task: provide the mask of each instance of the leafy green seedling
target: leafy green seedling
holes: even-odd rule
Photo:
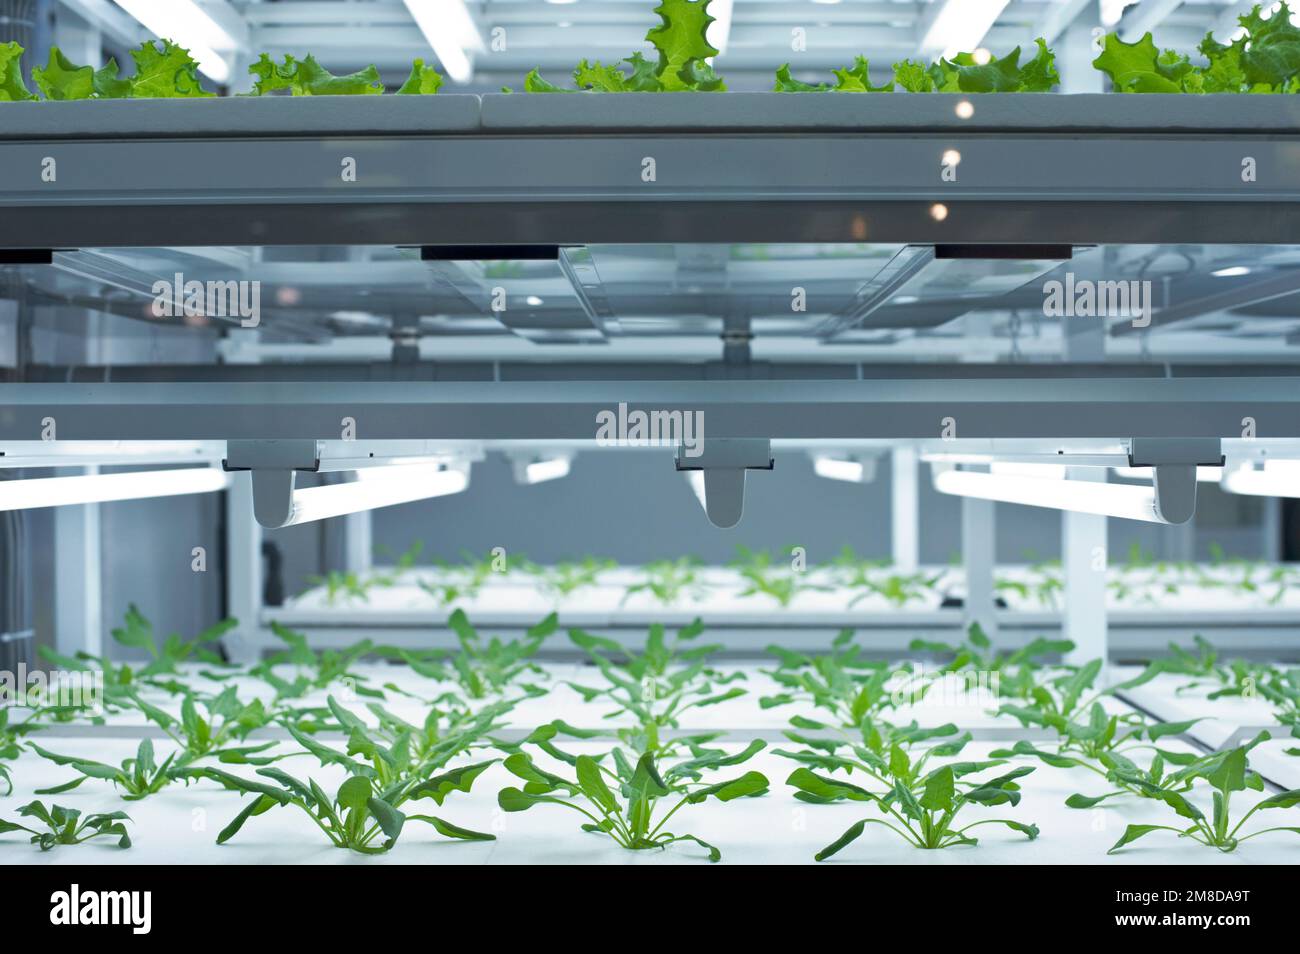
[[[799,594],[805,592],[825,592],[831,590],[829,586],[809,582],[805,571],[795,569],[793,565],[774,561],[772,555],[765,551],[754,551],[742,546],[737,546],[737,557],[728,564],[736,569],[747,585],[740,593],[741,597],[761,594],[770,597],[783,607],[788,607]]]
[[[286,650],[275,654],[250,669],[249,674],[264,681],[276,691],[276,704],[285,699],[299,698],[314,689],[326,688],[345,679],[358,695],[381,699],[385,698],[382,691],[366,685],[366,676],[352,672],[352,666],[363,657],[373,653],[375,648],[370,640],[364,640],[340,650],[325,650],[318,652],[310,648],[306,636],[273,621],[271,625],[272,633],[289,646]],[[292,666],[297,670],[292,680],[285,680],[274,671],[276,666]]]
[[[495,836],[462,828],[436,816],[404,813],[397,806],[399,802],[393,792],[382,787],[377,778],[361,775],[348,776],[331,798],[313,778],[304,782],[276,768],[260,768],[257,773],[275,784],[247,779],[213,768],[191,770],[193,775],[217,781],[227,789],[253,795],[238,815],[218,834],[217,843],[224,844],[236,835],[248,820],[278,807],[295,807],[307,814],[333,845],[366,854],[382,854],[395,845],[407,821],[424,821],[446,837],[474,841],[495,840]],[[405,791],[402,801],[431,797],[439,804],[453,791],[469,791],[474,779],[492,763],[483,763],[477,766],[467,766],[424,780],[423,787],[412,787]]]
[[[674,606],[686,598],[697,601],[706,595],[708,589],[699,578],[700,561],[691,557],[682,557],[675,560],[654,561],[645,565],[643,579],[628,586],[621,601],[621,605],[641,593],[649,594],[655,601],[665,606]]]
[[[18,760],[22,750],[22,740],[31,733],[40,729],[41,725],[31,716],[19,723],[11,723],[10,706],[0,704],[0,760]],[[5,796],[12,794],[12,775],[8,766],[0,761],[0,781],[6,784]]]
[[[444,836],[464,840],[492,840],[494,836],[463,828],[437,816],[407,813],[401,809],[408,803],[431,797],[439,807],[452,792],[470,792],[473,783],[496,759],[449,767],[460,756],[488,746],[487,734],[499,727],[495,720],[510,708],[506,702],[494,705],[467,719],[449,722],[444,732],[434,718],[420,730],[377,707],[379,726],[371,726],[330,696],[327,703],[337,725],[347,736],[346,752],[328,745],[289,725],[291,737],[324,766],[338,766],[350,776],[332,799],[311,778],[306,783],[276,768],[259,768],[256,773],[276,784],[250,780],[213,768],[189,769],[187,776],[215,780],[225,787],[255,796],[217,838],[219,844],[231,839],[249,819],[275,807],[294,806],[308,814],[334,845],[366,853],[380,853],[392,848],[407,820],[426,822]]]
[[[985,819],[957,827],[957,817],[968,805],[994,806],[1019,804],[1020,792],[1016,780],[1035,771],[1032,767],[1020,767],[989,780],[979,781],[968,778],[1006,763],[1000,760],[946,764],[924,773],[925,763],[916,764],[902,745],[892,745],[887,759],[873,765],[873,773],[886,783],[882,793],[819,774],[806,767],[797,768],[786,781],[797,789],[796,798],[816,805],[850,801],[873,803],[886,818],[862,818],[814,857],[819,861],[831,857],[861,836],[868,824],[883,825],[917,848],[936,849],[960,845],[976,845],[979,841],[968,833],[975,827],[992,824],[1003,825],[1034,840],[1039,834],[1038,826],[1007,818]]]
[[[1284,831],[1300,834],[1300,827],[1276,827],[1257,830],[1245,835],[1238,835],[1243,826],[1257,811],[1293,808],[1300,804],[1300,790],[1287,791],[1259,800],[1233,826],[1230,815],[1230,801],[1233,793],[1249,790],[1264,791],[1264,780],[1248,766],[1248,752],[1271,736],[1264,731],[1250,742],[1230,750],[1205,757],[1179,771],[1186,780],[1204,780],[1212,790],[1212,812],[1208,816],[1194,803],[1178,791],[1154,785],[1136,776],[1126,780],[1145,796],[1165,803],[1180,817],[1192,823],[1186,827],[1129,823],[1122,837],[1109,849],[1111,853],[1155,831],[1170,831],[1224,852],[1234,851],[1242,842],[1266,833]]]
[[[1074,644],[1068,640],[1035,639],[1020,649],[1006,653],[995,650],[990,639],[978,623],[972,623],[962,644],[956,645],[920,639],[913,640],[909,648],[915,652],[929,652],[953,657],[939,670],[944,673],[967,671],[990,674],[990,684],[995,674],[999,695],[1028,698],[1037,684],[1036,671],[1044,665],[1042,657],[1067,653],[1074,649]]]
[[[136,756],[126,759],[117,767],[97,761],[54,753],[42,748],[34,743],[29,743],[33,751],[56,764],[71,767],[79,776],[69,781],[47,789],[37,790],[35,794],[50,795],[61,794],[74,789],[90,778],[108,780],[123,792],[123,800],[140,800],[158,792],[180,777],[176,768],[177,753],[170,754],[161,764],[156,761],[152,740],[146,738],[139,743]]]
[[[867,715],[876,714],[894,704],[894,694],[888,687],[892,674],[885,663],[861,658],[861,649],[854,641],[854,630],[844,629],[833,640],[831,654],[808,656],[773,645],[767,646],[767,652],[779,658],[778,668],[766,672],[783,688],[783,692],[760,698],[760,706],[765,709],[800,702],[809,703],[832,714],[842,728],[856,729]],[[922,695],[925,690],[922,686],[917,693]]]
[[[538,766],[527,752],[517,751],[505,759],[505,768],[525,783],[522,788],[508,787],[498,792],[498,805],[507,812],[522,812],[543,804],[557,804],[579,813],[587,819],[581,830],[609,835],[621,847],[631,850],[663,849],[676,842],[691,841],[706,849],[710,862],[721,860],[720,850],[694,834],[677,834],[664,827],[684,805],[699,804],[712,797],[721,802],[766,794],[770,783],[760,772],[750,771],[726,781],[705,785],[700,781],[701,772],[741,763],[761,749],[764,743],[757,740],[739,754],[727,755],[719,749],[703,753],[660,772],[657,753],[645,751],[633,764],[621,748],[611,754],[612,769],[601,764],[606,756],[579,755],[571,759],[575,778],[565,778]],[[537,729],[525,742],[548,743],[558,732],[554,724]],[[672,806],[659,815],[659,807],[667,803]]]
[[[269,756],[260,754],[275,746],[275,741],[253,745],[238,745],[253,731],[264,727],[271,722],[271,715],[259,699],[246,704],[239,700],[235,686],[231,686],[214,696],[202,698],[193,693],[186,694],[182,702],[179,719],[134,695],[134,700],[147,719],[162,728],[182,749],[176,766],[181,767],[210,756],[226,764],[270,764],[286,756]]]
[[[54,805],[48,808],[41,801],[32,801],[18,810],[19,817],[36,819],[44,824],[48,830],[40,830],[21,824],[0,820],[0,834],[21,831],[31,834],[30,842],[47,851],[58,846],[77,845],[102,836],[118,836],[118,848],[131,848],[130,837],[123,822],[131,820],[124,812],[90,814],[83,821],[80,810]]]
[[[528,695],[543,695],[545,690],[535,685],[520,682],[521,678],[530,675],[543,675],[544,671],[531,660],[558,627],[558,615],[554,612],[527,630],[523,639],[503,640],[497,636],[486,641],[471,624],[463,610],[456,609],[447,621],[460,643],[461,650],[451,661],[455,679],[470,698],[477,700],[502,695],[515,684],[520,684]]]
[[[631,650],[610,639],[575,629],[568,630],[569,639],[584,650],[606,679],[606,685],[599,688],[567,683],[587,701],[607,699],[616,706],[604,718],[631,715],[636,728],[620,733],[626,744],[638,751],[660,752],[675,745],[664,738],[664,729],[677,728],[683,715],[690,710],[711,706],[745,695],[745,689],[734,686],[727,690],[721,687],[744,677],[741,673],[723,674],[709,665],[707,658],[722,647],[718,645],[699,645],[695,642],[705,629],[699,618],[676,632],[670,643],[663,625],[652,624],[642,651]]]
[[[662,22],[648,32],[645,37],[659,53],[656,61],[649,61],[639,52],[610,65],[582,60],[573,73],[575,90],[568,90],[545,81],[536,68],[525,77],[525,91],[532,93],[557,93],[583,91],[606,92],[712,92],[726,90],[723,80],[716,75],[711,64],[718,51],[708,43],[706,33],[714,18],[707,13],[710,0],[661,0],[655,11]],[[631,69],[625,72],[622,64],[627,64]]]
[[[567,597],[580,590],[592,587],[597,585],[601,574],[618,566],[613,560],[595,558],[588,556],[576,561],[562,561],[550,566],[541,566],[525,562],[524,567],[536,577],[539,589],[544,593],[555,598]]]

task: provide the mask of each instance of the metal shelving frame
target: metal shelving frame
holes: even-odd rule
[[[219,245],[366,244],[423,246],[565,246],[628,242],[902,242],[945,246],[959,255],[1028,257],[1077,245],[1160,242],[1291,243],[1300,232],[1300,106],[1293,97],[838,95],[732,94],[527,96],[517,95],[3,104],[0,112],[0,263],[63,248]],[[704,412],[713,438],[916,441],[936,438],[945,418],[956,418],[959,437],[1121,441],[1135,437],[1238,438],[1247,416],[1267,438],[1300,438],[1300,392],[1291,378],[1113,378],[1100,390],[1087,380],[689,381],[398,383],[15,384],[0,386],[0,442],[37,440],[42,418],[55,416],[61,440],[330,440],[349,416],[365,440],[585,440],[593,437],[595,413],[618,406]],[[230,582],[233,613],[260,618],[257,538],[240,485],[230,495],[231,561],[254,575]],[[991,504],[965,502],[967,528],[991,527]],[[259,628],[245,637],[253,650],[265,640]]]

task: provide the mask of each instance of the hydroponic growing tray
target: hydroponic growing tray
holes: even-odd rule
[[[267,244],[583,244],[599,242],[858,241],[1072,244],[1115,242],[1288,242],[1296,235],[1289,204],[1300,199],[1300,118],[1289,96],[1187,97],[1012,95],[851,96],[757,93],[393,97],[375,104],[342,97],[223,99],[186,103],[146,101],[5,104],[0,119],[0,199],[14,244],[35,247]],[[943,156],[959,151],[956,182],[941,177]],[[42,161],[57,158],[58,179],[42,181]],[[356,160],[356,181],[339,175],[346,158]],[[970,121],[955,112],[961,101],[973,103]],[[1243,182],[1246,157],[1258,174]],[[1213,217],[1199,212],[1204,202],[1216,204]],[[645,175],[646,158],[655,159],[654,176]]]

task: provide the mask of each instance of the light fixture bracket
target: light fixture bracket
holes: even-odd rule
[[[250,471],[255,520],[263,527],[273,529],[286,526],[292,518],[296,471],[317,472],[320,467],[320,444],[313,440],[247,440],[227,442],[227,454],[221,465],[227,472]]]
[[[1153,471],[1154,504],[1156,516],[1169,524],[1184,524],[1195,514],[1197,495],[1197,466],[1222,467],[1225,462],[1220,438],[1134,438],[1130,440],[1129,467],[1151,467]]]
[[[704,441],[697,455],[691,457],[684,446],[678,446],[675,464],[679,472],[702,472],[704,491],[702,501],[707,517],[714,526],[720,529],[730,529],[738,524],[743,514],[746,471],[751,470],[773,470],[770,439],[709,439]]]

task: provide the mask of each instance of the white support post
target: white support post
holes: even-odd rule
[[[99,503],[56,507],[54,511],[55,531],[55,648],[60,654],[73,655],[81,650],[96,657],[103,654],[103,621],[101,559],[101,528]],[[94,466],[77,470],[89,474],[97,473],[99,468]]]
[[[995,534],[995,503],[965,496],[961,501],[962,511],[962,553],[967,589],[964,607],[966,626],[977,622],[990,638],[996,638],[997,628],[994,581],[996,557]]]
[[[1068,664],[1081,665],[1097,658],[1108,661],[1108,626],[1106,606],[1107,546],[1107,517],[1089,514],[1066,512],[1062,514],[1062,545],[1065,589],[1064,598],[1063,636],[1073,642],[1076,648],[1065,659]],[[1105,472],[1101,468],[1067,468],[1067,478],[1077,480],[1105,481]]]
[[[892,452],[891,498],[892,560],[896,570],[905,573],[915,572],[919,565],[919,518],[918,457],[916,449],[911,447],[897,447]]]
[[[1075,20],[1066,30],[1057,46],[1062,93],[1104,93],[1104,75],[1091,65],[1098,53],[1094,46],[1094,29],[1100,26],[1100,5],[1094,0],[1080,10]]]
[[[262,603],[262,558],[261,554],[262,532],[254,517],[251,478],[248,473],[236,473],[226,493],[226,515],[227,537],[225,574],[226,572],[228,614],[239,621],[239,625],[225,644],[232,661],[245,664],[257,661],[261,643],[260,626]]]

